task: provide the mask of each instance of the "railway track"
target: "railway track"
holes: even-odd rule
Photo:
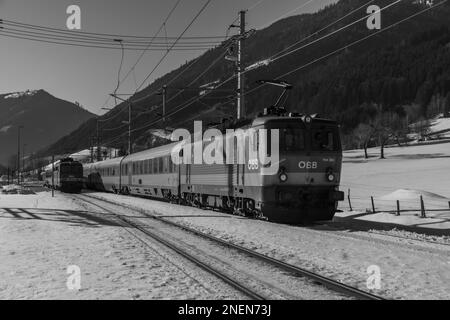
[[[84,194],[76,197],[89,204],[97,207],[113,215],[125,224],[136,229],[174,251],[203,269],[217,277],[235,289],[252,299],[259,300],[268,298],[229,276],[222,271],[202,261],[194,255],[172,241],[170,241],[145,227],[126,216],[120,215],[95,202],[99,202],[106,204],[139,213],[143,217],[152,219],[166,225],[177,229],[208,241],[216,245],[230,249],[240,254],[255,259],[261,263],[269,265],[278,270],[298,278],[299,276],[311,282],[317,286],[317,282],[331,292],[337,293],[346,297],[367,300],[382,300],[383,298],[339,282],[332,279],[299,267],[284,262],[262,254],[247,248],[224,240],[191,228],[173,221],[168,220],[154,214],[149,213],[144,210],[105,199]]]
[[[374,242],[378,244],[393,245],[404,247],[405,249],[427,253],[433,253],[439,255],[448,255],[450,248],[450,243],[448,243],[412,237],[389,233],[389,231],[367,230],[361,230],[347,225],[343,226],[341,224],[325,223],[310,228],[309,231],[321,233],[325,231],[333,231],[333,236],[365,241]],[[353,232],[349,232],[350,229]]]

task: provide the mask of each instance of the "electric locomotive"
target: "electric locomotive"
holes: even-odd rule
[[[194,155],[196,148],[203,149],[218,141],[188,141],[181,149],[179,142],[151,149],[124,157],[86,165],[84,168],[86,181],[90,187],[102,191],[117,192],[139,196],[156,198],[191,206],[219,209],[228,212],[277,222],[290,223],[331,220],[336,212],[338,201],[344,200],[344,194],[339,189],[342,161],[342,149],[338,124],[334,121],[314,116],[289,113],[279,103],[288,90],[292,88],[289,84],[277,81],[264,81],[262,82],[283,87],[284,91],[275,105],[265,109],[263,113],[254,119],[247,119],[232,126],[215,128],[224,135],[220,138],[223,146],[230,140],[229,129],[236,129],[231,140],[244,136],[240,143],[232,145],[231,149],[223,149],[224,156],[233,153],[232,162],[227,162],[208,164],[204,162],[173,163],[174,150],[184,159]],[[265,150],[261,151],[264,145],[259,132],[277,131],[276,139],[269,134]],[[266,153],[270,159],[269,163],[260,163],[254,157],[254,153]],[[238,145],[245,147],[239,157]],[[277,150],[272,150],[272,145],[277,146]]]
[[[46,167],[42,175],[44,183],[44,186],[48,187],[68,193],[78,193],[82,191],[83,185],[83,167],[81,163],[70,158],[65,158],[50,165]]]

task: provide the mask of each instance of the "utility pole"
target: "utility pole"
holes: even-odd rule
[[[100,147],[99,130],[99,122],[97,118],[96,125],[96,133],[97,154],[96,158],[97,156],[97,161],[98,161],[102,160],[100,159],[101,153]]]
[[[25,147],[28,145],[24,143],[22,149],[22,170],[25,170]]]
[[[237,63],[238,73],[238,78],[237,101],[237,118],[238,120],[245,117],[245,106],[244,91],[245,81],[243,72],[244,70],[244,43],[246,31],[245,29],[246,11],[242,10],[239,14],[240,14],[240,34],[238,44],[238,59]]]
[[[132,152],[131,139],[131,124],[132,108],[132,104],[130,100],[126,100],[119,97],[118,96],[118,95],[114,93],[109,95],[124,102],[128,103],[128,122],[124,121],[121,123],[125,124],[128,124],[128,154],[129,156]]]
[[[52,159],[52,197],[54,197],[54,188],[55,190],[54,181],[54,173],[55,169],[54,165],[55,161],[55,157],[53,154]]]
[[[162,106],[163,110],[162,115],[162,121],[165,122],[166,108],[166,99],[167,91],[167,87],[165,84],[162,88],[162,97],[163,101]]]
[[[92,135],[90,138],[90,149],[91,163],[95,162],[94,161],[94,138]]]
[[[21,136],[20,138],[21,129],[24,127],[20,125],[19,124],[18,131],[18,147],[17,158],[17,171],[18,175],[17,180],[18,178],[18,184],[20,184],[20,166],[21,162],[20,157],[20,146]]]
[[[129,102],[128,107],[128,114],[129,118],[128,123],[128,154],[129,156],[132,152],[131,147],[131,110],[132,112],[131,108],[132,108],[131,102]]]

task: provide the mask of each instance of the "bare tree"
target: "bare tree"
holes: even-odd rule
[[[417,134],[419,140],[422,140],[426,138],[426,137],[430,132],[430,121],[425,119],[422,117],[415,123],[411,125],[411,130],[412,128],[413,133]]]
[[[373,137],[375,132],[373,126],[364,123],[360,123],[353,133],[354,137],[356,140],[358,144],[358,149],[364,148],[365,159],[368,159],[368,151],[367,151],[369,144]]]

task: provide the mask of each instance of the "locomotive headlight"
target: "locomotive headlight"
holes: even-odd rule
[[[280,181],[284,183],[285,182],[289,179],[288,178],[287,174],[283,172],[283,174],[282,172],[279,176]]]
[[[333,182],[335,179],[336,178],[334,174],[332,173],[328,173],[327,176],[327,178],[329,182]]]

